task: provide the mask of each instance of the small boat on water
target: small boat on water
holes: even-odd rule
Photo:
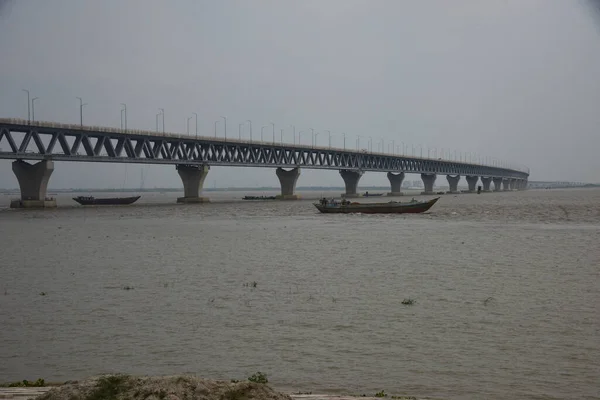
[[[384,194],[382,193],[369,193],[368,191],[366,192],[361,196],[366,197],[376,197],[381,196]]]
[[[138,200],[142,196],[124,197],[102,198],[96,198],[92,196],[79,196],[72,199],[82,205],[126,205],[131,204]]]
[[[410,202],[403,203],[394,201],[383,203],[364,203],[352,202],[345,200],[338,202],[334,200],[328,200],[324,198],[318,203],[313,204],[321,213],[353,213],[376,214],[383,213],[388,214],[392,213],[396,214],[405,213],[422,213],[427,211],[440,199],[438,197],[428,201],[418,201],[413,198]]]
[[[245,196],[241,199],[246,200],[275,200],[276,198],[276,196]]]

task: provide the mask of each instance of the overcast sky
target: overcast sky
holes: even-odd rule
[[[169,0],[32,0],[8,2],[0,11],[0,117],[27,117],[26,88],[36,100],[36,119],[78,123],[79,116],[78,95],[88,104],[83,111],[85,124],[120,126],[120,103],[127,103],[129,128],[154,129],[157,108],[165,108],[165,129],[185,133],[187,118],[197,111],[201,133],[213,136],[214,120],[228,116],[228,136],[238,136],[238,123],[252,119],[254,139],[265,125],[265,136],[272,137],[270,123],[285,129],[284,140],[292,142],[291,123],[300,131],[312,128],[320,132],[319,145],[327,142],[326,130],[332,130],[332,145],[342,146],[341,132],[347,133],[347,146],[355,146],[357,134],[365,148],[369,137],[427,148],[468,151],[526,165],[533,171],[530,180],[553,180],[600,181],[600,28],[584,2],[559,0],[389,0],[239,0]],[[49,187],[139,187],[141,167],[147,171],[145,186],[181,186],[174,166],[107,165],[57,162]],[[273,169],[213,167],[206,182],[211,186],[278,186]],[[303,170],[298,185],[343,185],[342,179],[336,171]],[[18,187],[9,161],[0,159],[0,187]],[[366,173],[360,184],[388,184],[384,173]],[[302,143],[310,143],[309,134],[303,134]],[[219,136],[223,136],[223,125],[219,122]]]

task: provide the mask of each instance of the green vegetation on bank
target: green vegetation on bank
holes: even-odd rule
[[[26,380],[15,382],[0,384],[0,387],[42,387],[46,386],[45,380],[40,378],[35,381],[30,381]]]

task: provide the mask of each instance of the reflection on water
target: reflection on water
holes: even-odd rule
[[[545,190],[524,192],[444,196],[427,215],[320,215],[309,200],[252,202],[238,200],[245,195],[264,195],[269,193],[209,192],[215,204],[174,205],[178,193],[147,193],[132,207],[67,207],[70,195],[58,196],[58,210],[0,210],[2,253],[0,289],[0,374],[1,380],[34,379],[67,380],[113,370],[143,375],[191,372],[214,378],[243,378],[259,370],[267,373],[274,386],[299,390],[373,394],[383,388],[387,393],[452,398],[576,398],[600,396],[600,289],[598,283],[600,259],[600,190]],[[417,299],[413,306],[401,305],[404,298]],[[322,192],[303,193],[316,199]]]

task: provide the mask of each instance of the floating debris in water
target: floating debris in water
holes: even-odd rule
[[[124,285],[123,290],[132,290],[135,288],[132,286],[125,286]]]
[[[416,300],[412,299],[408,298],[410,299],[403,299],[403,302],[402,300],[401,304],[406,305],[414,305],[416,302]]]

